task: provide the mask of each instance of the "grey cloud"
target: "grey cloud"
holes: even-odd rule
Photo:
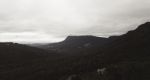
[[[132,30],[136,28],[140,24],[150,20],[150,1],[146,0],[145,1],[141,0],[0,0],[0,41],[6,41],[17,41],[17,40],[21,42],[26,41],[30,42],[29,41],[33,42],[39,38],[38,36],[39,36],[46,40],[40,40],[43,41],[52,41],[64,38],[69,35],[89,35],[102,36],[107,37],[113,35],[117,35],[125,33],[130,30]],[[32,35],[28,34],[29,33],[36,34],[38,35]],[[17,34],[21,34],[17,37],[16,36]],[[34,39],[30,38],[32,37],[36,37]],[[27,34],[26,35],[23,33],[27,33]],[[3,33],[7,33],[7,35],[5,34]]]

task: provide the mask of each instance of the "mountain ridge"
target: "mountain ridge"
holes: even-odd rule
[[[150,21],[139,26],[137,29],[130,31],[126,34],[119,36],[115,36],[108,38],[102,38],[90,36],[84,36],[84,38],[82,38],[83,36],[77,37],[79,36],[70,36],[65,40],[59,43],[51,44],[49,44],[54,46],[49,47],[47,48],[51,48],[50,50],[45,49],[41,48],[41,49],[33,47],[30,47],[26,45],[22,45],[14,43],[0,43],[0,79],[5,80],[50,80],[48,79],[55,80],[65,80],[70,79],[70,76],[78,77],[78,79],[85,80],[140,80],[149,80],[150,70],[150,34],[149,36],[150,30]],[[57,57],[62,54],[60,54],[53,55],[53,53],[49,54],[52,48],[56,50],[54,54],[59,50],[66,50],[63,52],[67,52],[67,54],[63,54],[65,56]],[[102,70],[103,68],[103,72],[101,75],[98,71]],[[30,59],[27,58],[30,57]],[[89,43],[91,44],[86,44]],[[64,51],[59,51],[62,52]],[[42,54],[45,53],[44,55]],[[28,60],[30,61],[25,61]]]

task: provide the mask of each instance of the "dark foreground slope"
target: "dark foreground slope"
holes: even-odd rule
[[[27,46],[15,43],[8,42],[6,43],[0,43],[0,63],[5,62],[3,61],[10,63],[16,62],[20,63],[18,62],[22,63],[22,61],[28,61],[36,59],[48,57],[46,56],[51,55],[55,55],[54,53],[50,54],[48,54],[48,52],[44,50],[37,48]]]
[[[35,75],[41,75],[39,76],[45,75],[45,77],[42,77],[44,78],[39,80],[44,80],[45,79],[47,75],[43,74],[42,75],[42,71],[44,71],[49,68],[52,68],[46,65],[50,63],[53,64],[53,60],[58,58],[61,56],[54,52],[48,52],[42,49],[31,47],[28,46],[15,43],[7,42],[9,43],[0,43],[0,80],[38,80]],[[47,68],[44,67],[47,66]]]

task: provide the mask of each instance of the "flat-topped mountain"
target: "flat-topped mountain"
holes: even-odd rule
[[[99,37],[93,36],[68,36],[64,41],[56,43],[49,44],[37,46],[36,47],[48,50],[52,50],[58,52],[58,53],[62,53],[71,55],[75,55],[82,54],[80,55],[85,54],[89,54],[94,52],[97,51],[97,47],[100,51],[104,45],[114,40],[111,40],[113,39]]]

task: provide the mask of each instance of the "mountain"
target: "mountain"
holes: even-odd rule
[[[81,80],[98,80],[96,79],[105,80],[149,80],[150,78],[150,35],[150,21],[139,26],[137,29],[130,31],[123,35],[119,36],[114,36],[107,39],[111,39],[110,41],[103,45],[103,47],[96,47],[95,51],[91,54],[88,50],[86,55],[77,57],[71,57],[70,59],[66,59],[65,63],[71,65],[71,67],[69,67],[64,71],[66,71],[70,72],[70,76],[76,74],[76,76],[79,76]],[[104,70],[104,71],[101,75],[101,77],[97,71],[98,70]],[[70,42],[76,40],[72,38],[68,40],[66,40]],[[68,68],[71,68],[71,71],[68,70]],[[92,50],[94,49],[90,48],[88,49],[92,49]],[[98,76],[98,77],[96,76],[97,74]]]
[[[48,44],[44,45],[35,45],[36,47],[41,48],[46,50],[50,50],[50,51],[52,50],[56,52],[66,54],[71,56],[76,55],[74,56],[81,55],[85,55],[89,54],[96,53],[95,50],[96,52],[98,48],[99,50],[102,49],[103,46],[108,43],[112,41],[113,39],[104,38],[100,37],[92,36],[68,36],[64,41],[57,43]]]
[[[0,43],[0,79],[3,80],[149,80],[150,78],[150,35],[149,37],[150,29],[150,22],[148,22],[141,25],[136,29],[125,34],[120,36],[115,36],[108,38],[103,38],[92,36],[71,36],[67,37],[64,41],[57,43],[45,45],[39,45],[38,48],[20,44],[12,43]]]
[[[116,60],[120,59],[121,60],[131,59],[135,59],[135,61],[137,57],[137,59],[141,58],[145,57],[145,58],[150,56],[149,52],[150,52],[149,50],[150,48],[150,22],[147,22],[147,23],[140,25],[136,30],[130,31],[128,33],[121,36],[117,36],[119,37],[110,44],[109,45],[104,52],[106,55],[109,54],[109,60],[111,61],[115,60],[116,57]],[[113,61],[115,62],[117,61]]]
[[[150,79],[149,75],[150,75],[150,40],[150,21],[139,26],[136,30],[130,31],[128,33],[121,36],[118,36],[118,38],[104,48],[103,55],[99,55],[100,57],[99,62],[104,64],[107,65],[107,69],[106,72],[108,72],[104,75],[106,79],[111,80],[148,80]],[[96,56],[98,56],[97,54]]]
[[[63,67],[64,71],[64,72],[60,68],[61,72],[57,71],[65,75],[65,71],[70,74],[66,74],[66,75],[70,76],[75,74],[79,76],[84,80],[95,80],[101,78],[99,79],[106,80],[148,80],[150,79],[149,75],[150,75],[150,36],[149,37],[150,29],[150,21],[139,26],[137,29],[130,31],[123,35],[119,36],[114,36],[107,38],[102,38],[90,36],[69,36],[65,41],[58,43],[46,45],[49,46],[44,49],[53,49],[56,51],[65,52],[69,54],[77,55],[79,56],[75,57],[71,57],[64,59],[61,63]],[[95,71],[99,69],[106,69],[102,75],[98,77],[95,75],[99,74]],[[78,55],[79,54],[84,53],[81,51],[85,51],[87,53],[84,55]],[[88,43],[90,43],[91,44],[87,46],[83,46]]]
[[[80,56],[79,58],[76,58],[76,60],[72,61],[74,64],[72,67],[73,72],[71,76],[69,77],[74,76],[74,74],[84,80],[149,80],[150,78],[150,36],[150,21],[139,26],[137,29],[130,31],[123,35],[119,36],[114,36],[107,39],[111,39],[111,41],[104,45],[102,49],[103,50],[98,50],[102,48],[97,46],[96,51],[97,49],[96,54],[94,51],[92,54],[88,54],[84,56]],[[96,71],[102,71],[101,75]],[[72,62],[69,63],[69,60],[65,62],[68,62],[70,65],[71,63]]]

